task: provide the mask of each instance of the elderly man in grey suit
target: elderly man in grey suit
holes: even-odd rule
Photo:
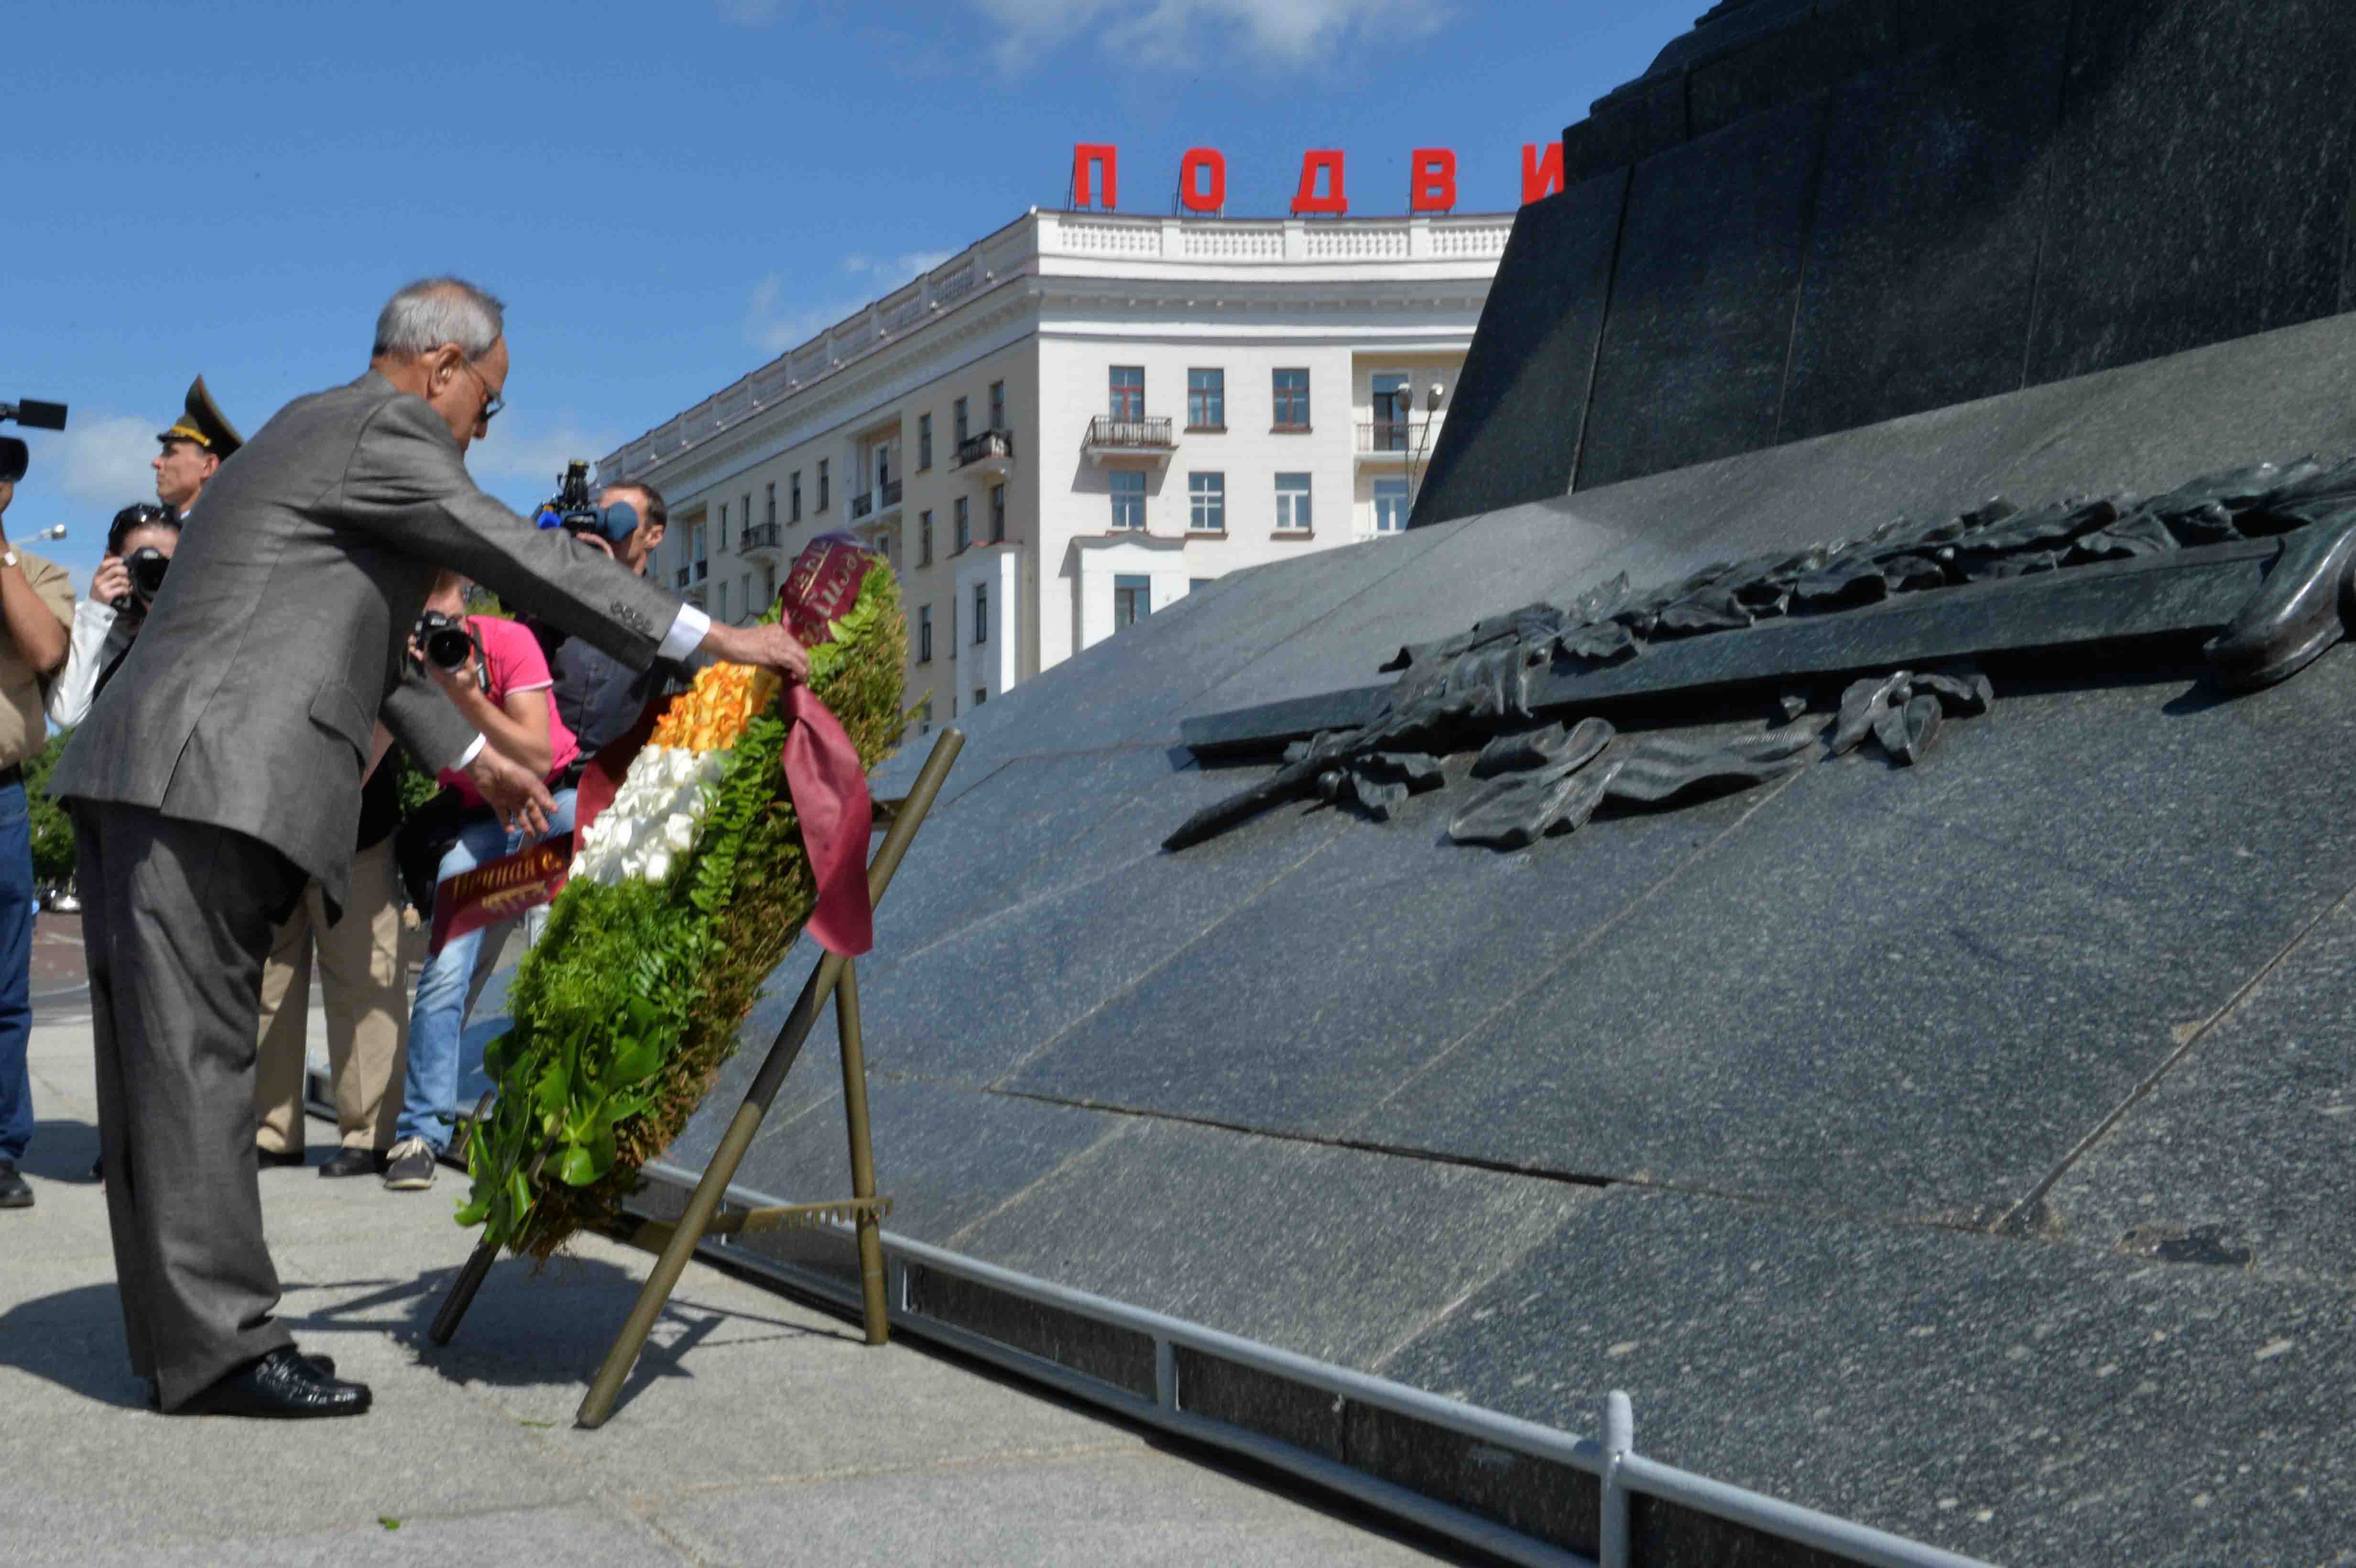
[[[299,1351],[273,1314],[281,1288],[262,1232],[252,1114],[259,978],[273,928],[315,878],[332,917],[344,901],[361,782],[390,731],[427,770],[463,767],[504,818],[539,830],[551,802],[542,783],[489,749],[403,655],[436,568],[452,568],[635,668],[696,650],[802,677],[807,656],[782,628],[716,625],[562,530],[541,530],[482,493],[466,475],[462,456],[500,408],[509,363],[499,301],[456,279],[432,279],[402,290],[380,315],[369,371],[350,385],[294,400],[220,469],[133,651],[70,745],[50,786],[75,812],[111,1229],[131,1360],[164,1411],[279,1416],[359,1414],[369,1391]]]

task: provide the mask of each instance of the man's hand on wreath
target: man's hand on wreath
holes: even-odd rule
[[[715,623],[700,646],[722,661],[775,669],[791,683],[806,681],[810,665],[808,652],[781,623],[742,626]]]
[[[542,780],[486,743],[464,770],[486,802],[493,807],[503,827],[512,832],[519,829],[534,838],[544,833],[555,803]]]

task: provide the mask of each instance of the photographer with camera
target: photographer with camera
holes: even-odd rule
[[[423,912],[452,878],[533,843],[572,832],[575,795],[569,777],[579,746],[558,715],[548,665],[530,632],[516,621],[465,613],[465,580],[445,571],[436,581],[411,640],[411,653],[490,747],[549,784],[553,804],[541,830],[505,826],[464,773],[448,769],[440,775],[445,792],[404,825],[400,835],[403,873]],[[428,1189],[455,1128],[467,986],[487,933],[477,930],[450,936],[421,970],[412,1001],[403,1101],[383,1175],[387,1189],[404,1191]]]
[[[29,1208],[35,1196],[18,1169],[35,1126],[27,1051],[31,1016],[29,965],[36,909],[28,809],[23,784],[22,763],[46,742],[41,685],[66,660],[74,596],[66,571],[53,563],[8,546],[4,517],[16,492],[13,478],[0,478],[0,1209]]]
[[[104,555],[91,581],[89,596],[75,604],[69,653],[65,664],[48,686],[47,717],[61,730],[78,725],[135,639],[160,589],[179,540],[181,524],[171,511],[158,504],[143,502],[121,509],[110,524]]]

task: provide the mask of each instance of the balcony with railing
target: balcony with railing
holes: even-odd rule
[[[1356,426],[1355,453],[1359,463],[1379,466],[1429,458],[1436,446],[1445,414],[1437,411],[1422,418],[1360,421]]]
[[[1084,452],[1094,462],[1145,460],[1151,462],[1165,462],[1175,449],[1173,421],[1168,416],[1122,418],[1102,415],[1092,418],[1083,443]]]
[[[854,522],[871,517],[874,508],[874,495],[871,492],[857,495],[852,497],[851,507],[851,517]]]
[[[782,549],[782,529],[779,524],[770,522],[748,526],[741,531],[738,553],[756,557],[766,553],[779,552]]]
[[[1012,430],[994,428],[981,431],[958,443],[955,466],[960,472],[970,470],[976,475],[1002,480],[1011,471],[1015,454]]]

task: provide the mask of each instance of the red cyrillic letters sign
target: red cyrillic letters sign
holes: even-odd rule
[[[1299,185],[1290,208],[1293,215],[1343,216],[1347,212],[1344,152],[1337,150],[1320,150],[1304,152]],[[1324,195],[1316,193],[1319,174],[1325,176],[1326,185]]]
[[[1421,212],[1451,210],[1457,202],[1457,155],[1450,149],[1419,148],[1411,154],[1410,211]]]
[[[1186,152],[1182,160],[1179,176],[1179,197],[1182,206],[1190,212],[1216,213],[1224,208],[1226,193],[1226,169],[1224,155],[1213,148],[1196,147]]]
[[[1329,149],[1305,151],[1290,210],[1294,216],[1339,217],[1348,214],[1344,152]],[[1414,148],[1409,158],[1409,212],[1441,213],[1452,211],[1459,200],[1458,157],[1451,148]],[[1074,145],[1069,200],[1072,208],[1118,209],[1119,151],[1114,144],[1078,143]],[[1215,147],[1196,146],[1184,152],[1179,168],[1177,204],[1186,213],[1215,214],[1224,210],[1227,193],[1227,166],[1224,155]],[[1563,190],[1565,180],[1561,143],[1525,144],[1521,150],[1522,201],[1526,205]]]
[[[1075,144],[1072,176],[1072,201],[1075,208],[1092,206],[1091,165],[1095,165],[1101,175],[1103,192],[1102,207],[1109,211],[1118,206],[1118,155],[1116,146],[1108,144]]]
[[[1522,203],[1526,205],[1564,189],[1563,148],[1559,140],[1544,144],[1543,155],[1538,144],[1525,144],[1522,153]]]

